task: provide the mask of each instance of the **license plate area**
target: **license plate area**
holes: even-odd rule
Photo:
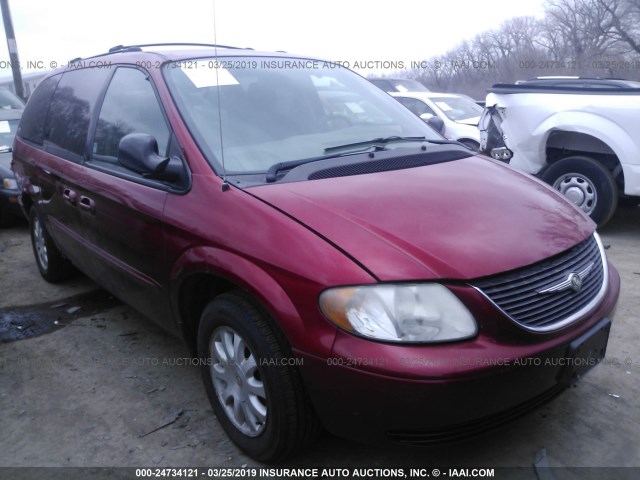
[[[611,325],[611,321],[607,318],[603,318],[593,327],[571,343],[565,355],[565,363],[558,377],[558,382],[568,387],[574,384],[578,381],[590,370],[603,360],[605,356]]]

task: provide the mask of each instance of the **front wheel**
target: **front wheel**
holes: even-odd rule
[[[618,194],[618,188],[609,170],[602,164],[588,157],[580,156],[566,157],[551,165],[542,175],[542,179],[566,196],[599,226],[603,226],[612,216],[617,206]]]
[[[220,295],[208,304],[201,317],[198,334],[198,354],[201,361],[201,370],[206,391],[219,422],[231,440],[251,457],[264,462],[278,461],[290,456],[313,441],[321,428],[304,389],[293,357],[282,334],[268,316],[247,296],[239,291]]]

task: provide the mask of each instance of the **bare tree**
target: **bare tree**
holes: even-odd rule
[[[606,22],[602,26],[602,33],[609,38],[627,45],[635,52],[640,54],[640,0],[594,0],[598,7],[607,14]]]
[[[492,84],[543,75],[568,75],[619,76],[634,79],[640,78],[640,69],[625,68],[629,60],[635,59],[640,62],[640,0],[546,0],[545,18],[518,17],[507,20],[499,27],[482,33],[470,40],[464,41],[444,54],[424,61],[424,67],[415,69],[405,74],[420,81],[432,89],[440,91],[455,91],[483,98],[487,87]]]
[[[568,49],[566,60],[573,60],[582,63],[592,58],[606,54],[615,42],[606,33],[609,21],[605,9],[599,0],[547,0],[546,18],[554,32],[558,34]]]

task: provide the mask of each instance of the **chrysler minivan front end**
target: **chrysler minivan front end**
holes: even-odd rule
[[[63,281],[78,268],[114,294],[173,333],[183,336],[199,362],[205,390],[218,420],[230,439],[254,459],[270,462],[286,459],[313,441],[322,426],[339,435],[362,440],[424,444],[459,438],[499,424],[546,400],[577,381],[604,358],[619,288],[619,275],[608,262],[592,221],[548,185],[442,137],[390,96],[340,64],[284,54],[216,46],[120,45],[98,59],[110,68],[96,68],[93,60],[55,71],[33,92],[14,141],[14,164],[24,210],[29,218],[36,264],[47,281]]]

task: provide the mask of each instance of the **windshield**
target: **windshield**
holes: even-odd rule
[[[0,120],[0,151],[6,151],[12,148],[15,135],[19,124],[19,120]]]
[[[322,61],[276,57],[220,57],[168,63],[164,67],[164,75],[180,113],[202,151],[216,171],[221,172],[223,153],[226,174],[260,173],[268,171],[275,164],[323,156],[333,147],[389,137],[423,137],[427,139],[442,140],[439,136],[397,102],[365,79],[338,65]],[[394,143],[387,148],[400,148],[402,144]]]
[[[478,117],[482,114],[483,108],[478,105],[474,102],[466,98],[457,96],[455,97],[431,97],[431,100],[449,119],[457,122],[472,119]]]
[[[12,93],[4,88],[0,88],[0,109],[16,109],[20,110],[24,108],[24,105],[21,100]]]

